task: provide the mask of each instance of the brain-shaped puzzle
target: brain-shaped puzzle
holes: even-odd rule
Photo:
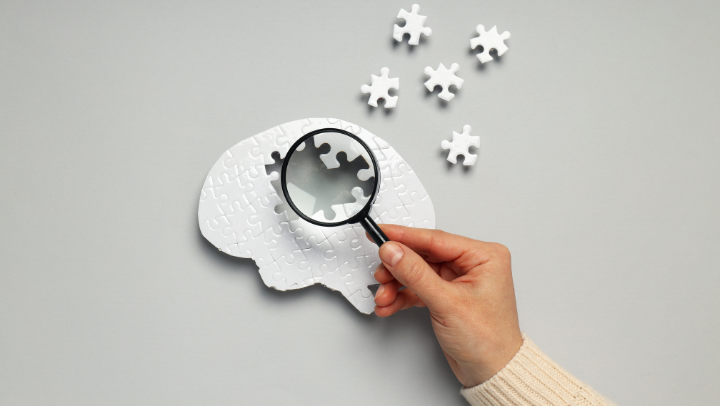
[[[199,202],[198,219],[202,235],[221,251],[232,256],[252,258],[258,266],[262,279],[267,286],[280,290],[298,289],[318,283],[340,292],[362,313],[371,313],[374,308],[374,298],[368,287],[377,283],[373,276],[379,261],[377,246],[367,238],[361,225],[351,224],[335,227],[322,227],[311,224],[286,211],[286,205],[279,186],[278,157],[282,160],[292,144],[303,135],[320,128],[337,128],[346,130],[356,135],[370,147],[380,166],[381,180],[379,192],[369,215],[378,223],[388,223],[427,228],[435,228],[435,217],[432,202],[420,181],[411,168],[387,142],[354,124],[340,120],[323,118],[298,120],[275,127],[242,141],[225,152],[211,169],[203,185]]]

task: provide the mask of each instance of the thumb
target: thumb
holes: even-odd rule
[[[448,289],[447,283],[429,266],[425,260],[412,250],[403,244],[393,241],[388,241],[381,246],[379,250],[379,255],[384,265],[398,281],[411,290],[431,308],[435,307],[444,302]]]

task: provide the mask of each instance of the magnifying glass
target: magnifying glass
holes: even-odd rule
[[[369,216],[370,209],[379,191],[380,173],[377,161],[367,144],[354,134],[344,130],[333,128],[323,128],[311,132],[298,139],[290,148],[283,162],[281,174],[281,187],[287,203],[298,216],[311,223],[319,226],[332,227],[348,224],[360,223],[378,246],[390,240]]]

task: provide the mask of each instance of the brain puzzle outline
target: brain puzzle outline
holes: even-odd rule
[[[427,228],[435,228],[435,214],[431,199],[414,171],[387,142],[355,124],[333,118],[311,118],[285,123],[245,139],[222,154],[208,174],[202,187],[198,209],[198,221],[202,235],[224,254],[253,259],[259,268],[260,277],[268,287],[283,291],[303,288],[318,283],[339,292],[361,312],[368,314],[374,310],[374,298],[368,286],[376,284],[373,274],[380,261],[377,246],[367,239],[363,228],[358,224],[348,224],[336,227],[324,227],[311,224],[287,213],[282,191],[276,190],[279,173],[273,170],[278,164],[276,157],[284,159],[291,145],[298,139],[311,131],[322,128],[339,128],[353,133],[367,144],[377,159],[381,176],[378,195],[369,214],[377,222]],[[328,162],[334,161],[334,156],[328,156]]]

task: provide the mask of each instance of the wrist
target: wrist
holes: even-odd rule
[[[458,363],[458,379],[463,386],[467,388],[477,386],[488,380],[498,372],[493,368],[482,364],[462,363]]]
[[[492,351],[490,351],[483,358],[482,362],[458,362],[458,378],[463,385],[468,388],[479,385],[489,380],[504,368],[514,357],[523,345],[523,338],[521,334],[516,335],[518,336],[505,341],[504,345]]]

